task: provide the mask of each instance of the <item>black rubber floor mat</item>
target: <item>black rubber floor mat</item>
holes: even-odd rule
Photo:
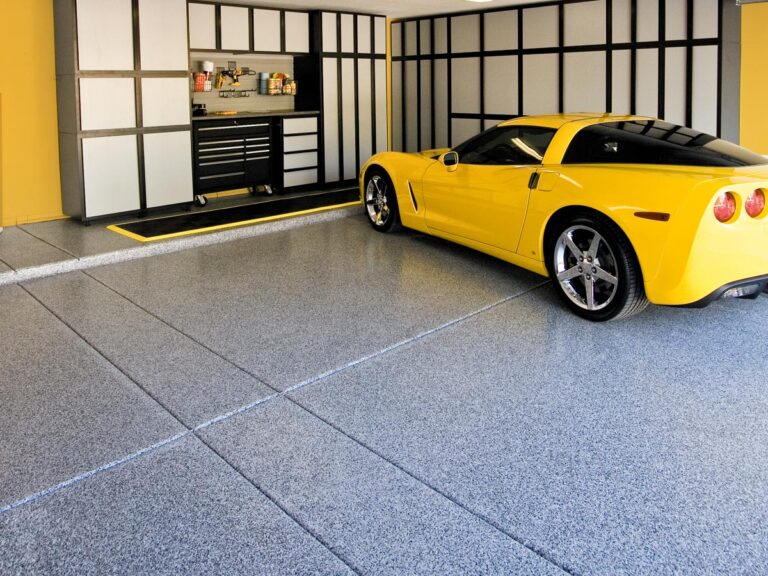
[[[276,198],[251,204],[232,207],[195,212],[173,216],[140,220],[107,227],[112,230],[143,241],[163,238],[243,225],[277,217],[287,217],[292,214],[321,209],[359,202],[359,190],[351,189],[289,198]]]

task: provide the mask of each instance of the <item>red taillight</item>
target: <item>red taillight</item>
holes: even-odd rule
[[[760,189],[755,189],[748,197],[745,203],[745,210],[750,217],[755,218],[761,215],[765,207],[765,193]]]
[[[736,200],[734,196],[731,192],[725,192],[720,194],[716,200],[714,207],[714,214],[718,221],[723,222],[729,221],[734,215],[736,211]]]

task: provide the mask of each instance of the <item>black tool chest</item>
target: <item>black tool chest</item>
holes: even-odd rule
[[[273,155],[272,149],[273,117],[244,117],[240,118],[208,120],[195,122],[193,130],[194,144],[195,195],[211,192],[271,184]]]

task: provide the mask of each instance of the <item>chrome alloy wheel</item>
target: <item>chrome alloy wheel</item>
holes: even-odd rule
[[[378,227],[385,226],[392,214],[387,198],[387,183],[380,175],[373,175],[366,186],[365,195],[365,204],[369,218],[374,225]]]
[[[565,295],[576,305],[584,310],[595,311],[605,308],[612,302],[619,288],[618,265],[612,248],[598,232],[589,226],[575,225],[564,230],[555,244],[554,253],[555,275]]]

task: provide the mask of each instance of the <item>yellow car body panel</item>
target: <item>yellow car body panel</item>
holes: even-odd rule
[[[460,225],[441,225],[442,230],[429,225],[425,216],[430,211],[429,196],[449,194],[452,178],[458,190],[469,185],[483,192],[483,198],[490,199],[496,194],[511,194],[501,173],[518,169],[514,166],[467,166],[464,171],[448,168],[437,158],[448,149],[426,151],[422,154],[385,152],[372,157],[362,169],[360,183],[362,195],[366,171],[373,165],[385,169],[394,184],[401,221],[404,226],[465,245],[545,276],[549,276],[544,253],[547,226],[560,210],[580,208],[598,212],[610,218],[626,235],[638,258],[646,294],[651,303],[669,305],[689,305],[702,301],[719,289],[737,281],[768,275],[768,208],[757,218],[748,217],[743,208],[747,196],[757,188],[768,190],[768,165],[732,168],[641,164],[560,164],[574,135],[586,126],[607,121],[650,120],[635,116],[558,115],[519,118],[500,124],[550,127],[558,130],[549,145],[540,165],[527,166],[530,172],[538,172],[537,186],[515,192],[525,196],[525,204],[519,231],[512,223],[507,230],[498,224],[498,214],[480,202],[473,205],[466,200],[453,211],[458,219],[461,209],[473,228],[484,227],[486,234],[464,233]],[[737,214],[727,223],[718,222],[713,213],[715,199],[722,191],[730,191],[737,199]],[[432,173],[443,175],[427,179],[432,183],[440,181],[440,190],[424,190],[424,176]],[[667,222],[641,217],[637,213],[669,215]],[[442,203],[450,203],[452,198],[444,197]]]

